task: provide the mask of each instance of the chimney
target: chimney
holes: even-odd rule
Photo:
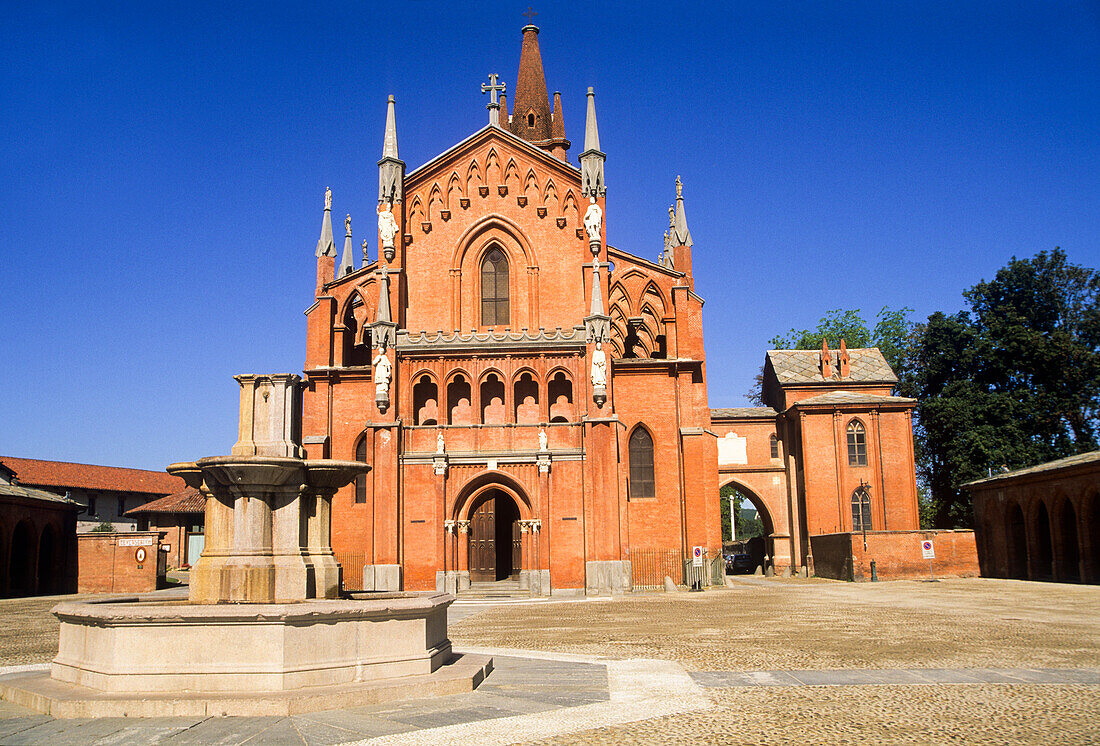
[[[844,338],[841,338],[840,344],[839,361],[839,370],[841,378],[847,378],[850,376],[849,355]]]
[[[823,378],[828,379],[833,376],[833,370],[831,358],[831,353],[828,347],[827,340],[823,338],[822,347],[820,355],[821,373]]]

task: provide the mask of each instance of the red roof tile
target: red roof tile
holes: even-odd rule
[[[187,488],[182,491],[154,500],[139,507],[127,511],[126,515],[134,515],[148,513],[189,513],[200,514],[204,512],[205,506],[205,499],[196,488]]]
[[[0,456],[0,461],[15,472],[18,484],[39,487],[69,488],[167,495],[181,490],[185,486],[183,480],[164,472],[136,469]]]

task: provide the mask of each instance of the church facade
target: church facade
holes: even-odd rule
[[[824,354],[824,383],[795,387],[771,360],[771,408],[751,411],[710,410],[702,326],[703,301],[694,291],[691,237],[679,178],[663,253],[653,262],[606,243],[615,215],[605,216],[604,153],[600,150],[594,92],[588,89],[585,132],[578,167],[568,161],[560,94],[548,95],[538,43],[538,27],[523,27],[521,59],[511,108],[494,75],[482,89],[490,94],[489,124],[411,172],[398,157],[396,101],[388,101],[379,178],[377,235],[356,248],[347,217],[342,252],[333,240],[331,194],[326,191],[314,303],[309,309],[302,434],[308,457],[360,460],[373,469],[333,498],[332,543],[337,553],[363,557],[363,588],[462,591],[487,583],[504,583],[531,594],[616,593],[632,589],[632,553],[651,549],[721,556],[719,486],[734,479],[763,510],[772,512],[768,552],[775,568],[807,565],[810,533],[826,525],[851,530],[852,512],[832,523],[814,517],[845,502],[854,473],[878,498],[866,520],[895,528],[917,528],[909,401],[890,396],[890,367],[850,376],[847,361]],[[860,411],[859,424],[890,441],[867,470],[830,478],[831,502],[815,498],[827,444],[844,449],[833,423],[837,407]],[[782,454],[753,465],[730,457],[730,433],[754,453],[778,440]],[[854,388],[857,400],[823,400]],[[851,350],[861,360],[876,351]]]

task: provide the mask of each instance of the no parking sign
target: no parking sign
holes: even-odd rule
[[[702,567],[703,561],[704,547],[700,546],[693,546],[693,566],[698,567]]]
[[[935,559],[935,554],[932,540],[924,540],[921,542],[922,556],[925,559]]]

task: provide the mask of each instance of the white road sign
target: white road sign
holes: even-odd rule
[[[935,554],[932,540],[924,540],[921,542],[922,556],[925,559],[935,559]]]

